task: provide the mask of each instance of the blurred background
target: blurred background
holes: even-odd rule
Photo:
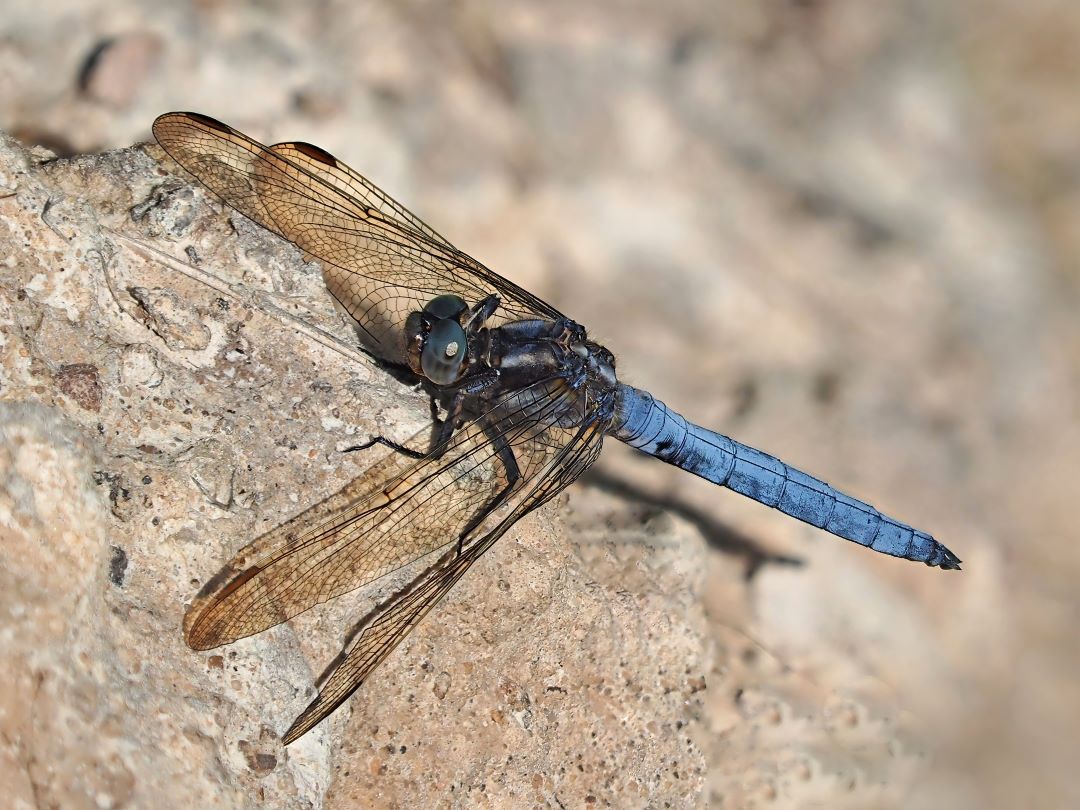
[[[1080,806],[1075,757],[1080,745],[1080,551],[1073,513],[1080,473],[1080,295],[1080,6],[1061,0],[880,0],[761,0],[757,2],[289,2],[0,1],[0,129],[64,156],[117,148],[148,138],[153,117],[173,108],[211,114],[263,141],[305,139],[331,151],[406,203],[467,252],[554,303],[617,353],[622,379],[654,392],[688,417],[776,455],[937,536],[965,561],[963,573],[942,572],[873,555],[614,446],[562,508],[585,557],[613,525],[686,520],[709,546],[705,610],[711,636],[704,716],[695,738],[709,764],[700,801],[709,806],[991,808]]]

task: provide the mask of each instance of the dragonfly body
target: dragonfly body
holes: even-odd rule
[[[546,379],[559,379],[572,390],[582,389],[591,409],[609,420],[605,433],[641,451],[835,535],[886,554],[945,568],[958,568],[959,560],[932,536],[908,526],[765,453],[690,422],[648,393],[616,381],[615,362],[610,350],[588,340],[584,328],[568,319],[516,321],[493,329],[477,328],[476,312],[494,312],[498,302],[490,299],[471,309],[461,300],[454,309],[476,333],[471,339],[462,327],[466,352],[452,351],[461,375],[460,390],[478,391],[486,400],[488,392],[528,389]],[[422,326],[423,313],[415,313],[409,336],[413,369],[433,382],[418,359],[436,344],[433,326]],[[565,426],[577,426],[585,411],[579,406],[568,405],[546,417]],[[469,410],[479,419],[483,410],[473,404]],[[521,408],[516,401],[509,408]]]
[[[622,384],[618,387],[616,418],[611,435],[646,453],[835,535],[883,553],[948,569],[959,568],[960,561],[944,546],[930,536],[884,515],[870,505],[846,495],[820,480],[793,468],[776,458],[725,436],[691,423],[646,392]]]
[[[613,353],[588,338],[586,330],[546,302],[495,273],[462,252],[370,182],[316,146],[296,142],[264,146],[220,122],[196,113],[168,113],[155,120],[154,135],[166,152],[229,205],[322,261],[327,288],[355,320],[362,343],[383,363],[411,372],[448,406],[431,449],[419,452],[379,437],[372,439],[399,450],[402,459],[379,465],[338,492],[256,539],[207,582],[184,617],[184,639],[195,649],[209,649],[261,631],[436,552],[442,553],[404,590],[383,604],[331,671],[319,694],[282,737],[286,744],[300,737],[345,700],[509,526],[568,486],[598,457],[605,435],[834,534],[885,553],[944,568],[959,568],[959,560],[940,543],[766,454],[687,421],[647,393],[617,382]]]

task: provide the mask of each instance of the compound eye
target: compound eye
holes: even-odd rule
[[[438,296],[430,301],[424,308],[425,312],[437,319],[450,319],[457,320],[461,314],[469,308],[467,304],[460,296],[449,294]]]
[[[422,371],[427,378],[437,385],[448,385],[457,381],[460,369],[466,353],[466,339],[464,331],[455,320],[445,319],[433,324],[424,344],[420,359]]]

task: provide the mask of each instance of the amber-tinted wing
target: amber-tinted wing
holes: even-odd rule
[[[502,396],[487,414],[457,430],[444,449],[419,461],[404,463],[401,456],[393,455],[331,497],[261,537],[241,552],[203,588],[184,619],[184,636],[191,647],[205,650],[260,632],[310,608],[373,581],[455,540],[502,494],[510,498],[542,485],[537,477],[549,478],[563,488],[581,471],[575,466],[565,470],[550,465],[573,441],[577,428],[558,427],[556,423],[591,424],[601,417],[584,411],[581,396],[559,377]],[[504,460],[507,449],[513,453],[520,476],[513,476]]]
[[[369,181],[318,147],[303,143],[282,143],[268,148],[220,122],[196,113],[175,112],[162,115],[153,124],[154,137],[173,159],[236,210],[293,243],[322,262],[328,288],[361,326],[368,348],[391,362],[404,363],[404,323],[409,314],[420,309],[438,294],[458,294],[471,305],[496,292],[502,304],[488,325],[529,318],[556,319],[561,314],[547,303],[483,266],[456,248]]]
[[[539,472],[508,513],[485,533],[466,545],[460,555],[451,549],[408,588],[383,605],[330,674],[316,698],[297,718],[282,738],[285,745],[296,740],[336,709],[356,690],[430,610],[462,577],[476,560],[517,520],[549,499],[578,477],[596,458],[600,451],[606,422],[589,421],[571,432],[557,429],[556,434],[568,433],[569,440],[560,446],[556,443],[549,444],[550,454]],[[567,436],[560,435],[558,441],[565,441]],[[548,441],[557,437],[549,434]]]

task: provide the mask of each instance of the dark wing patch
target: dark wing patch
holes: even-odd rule
[[[369,349],[391,362],[404,363],[404,320],[439,294],[456,294],[473,304],[496,292],[502,303],[488,325],[529,318],[556,319],[562,315],[552,306],[489,269],[455,247],[374,184],[321,149],[305,143],[284,143],[268,147],[213,119],[193,113],[168,113],[158,118],[152,127],[156,140],[174,160],[237,211],[292,242],[323,263],[327,286],[360,326]]]
[[[455,432],[442,452],[414,461],[398,454],[390,455],[335,494],[254,541],[225,566],[228,575],[215,577],[195,600],[184,619],[185,641],[194,649],[208,649],[253,635],[329,600],[374,581],[456,540],[511,482],[493,435],[513,452],[521,477],[512,484],[510,496],[525,490],[569,440],[568,430],[551,424],[577,403],[576,393],[557,377],[502,397],[486,415]]]

